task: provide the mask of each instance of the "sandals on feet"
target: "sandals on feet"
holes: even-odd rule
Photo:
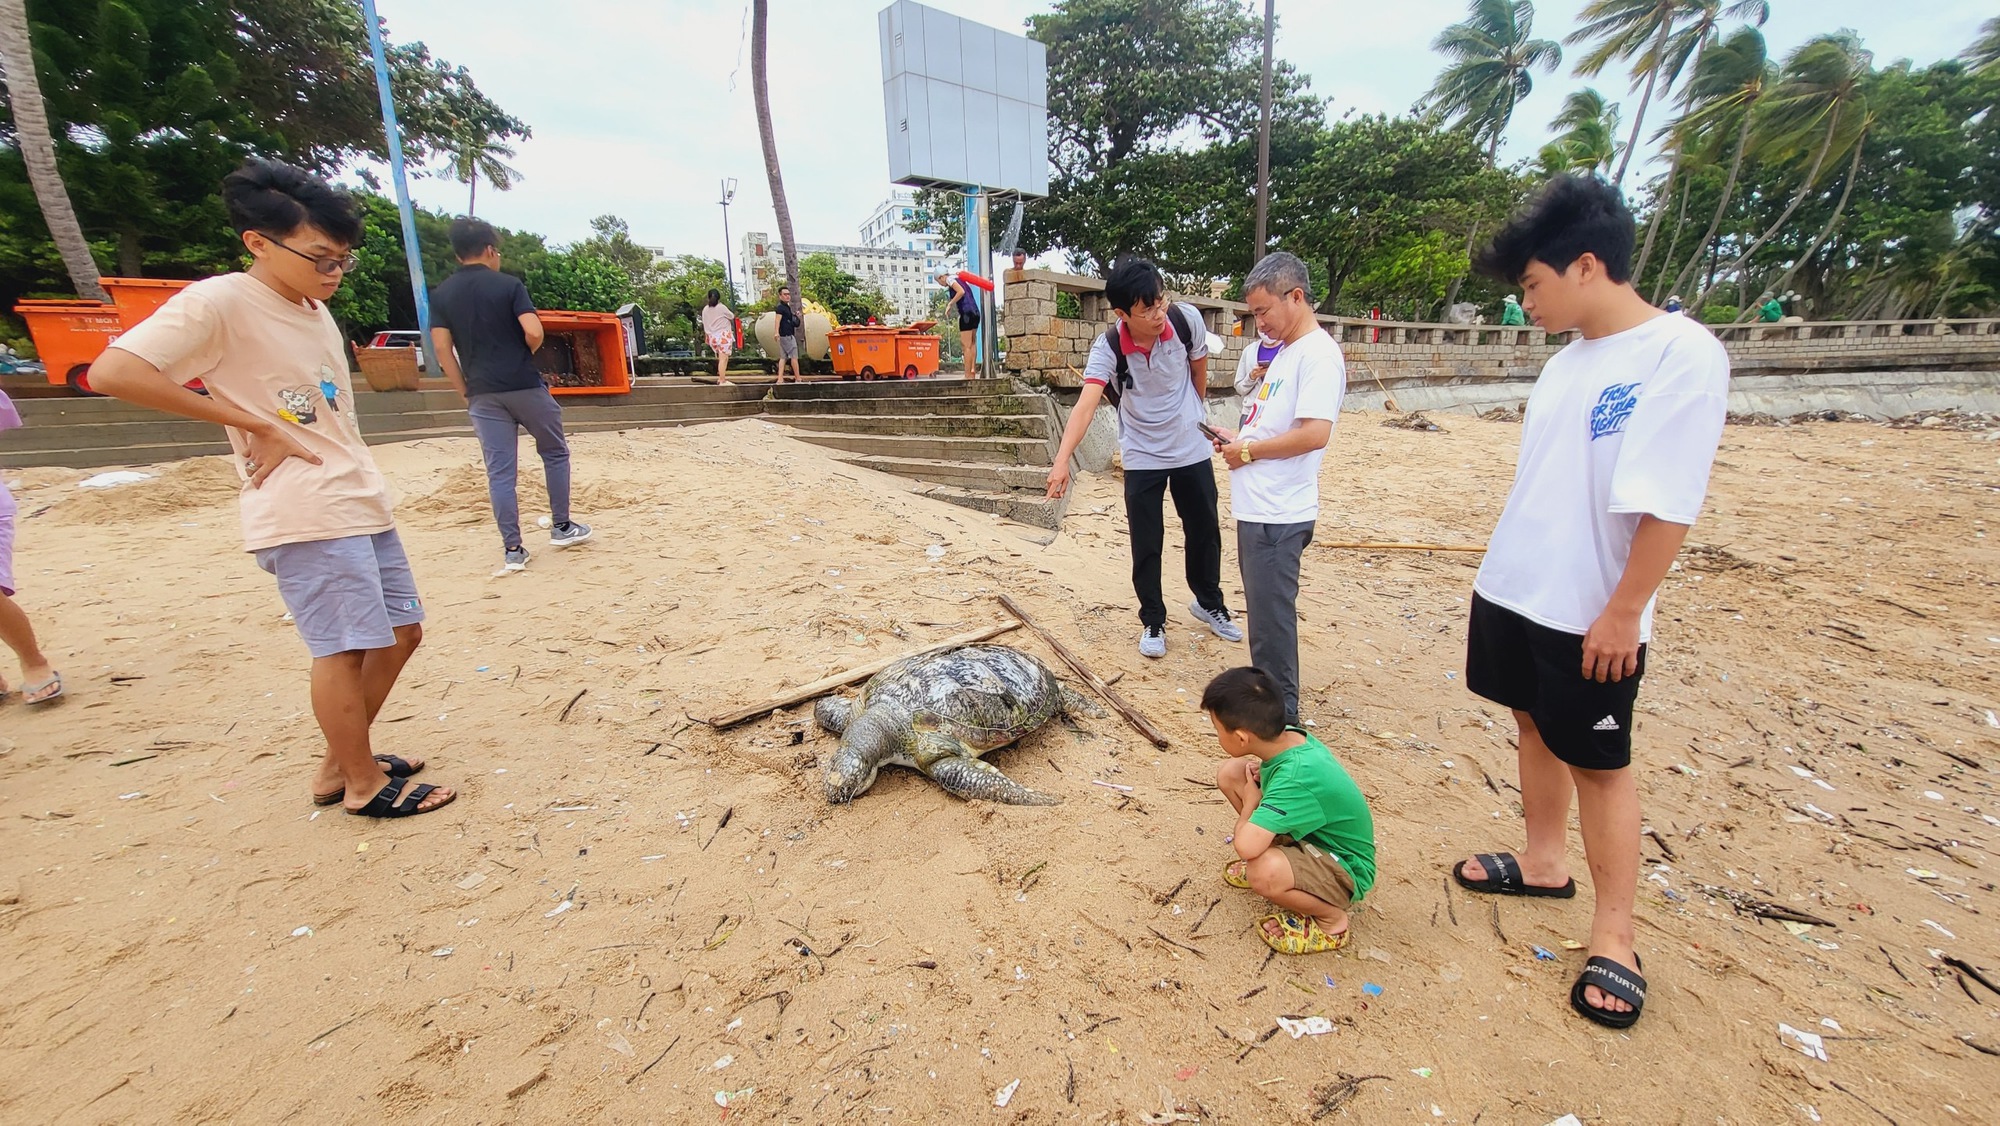
[[[1531,885],[1526,882],[1517,858],[1509,852],[1476,854],[1474,858],[1488,874],[1484,879],[1472,880],[1465,875],[1465,861],[1453,865],[1452,874],[1456,882],[1464,888],[1479,893],[1528,897],[1573,898],[1577,891],[1573,878],[1560,887],[1547,887]]]
[[[426,784],[417,785],[407,796],[397,801],[408,782],[408,778],[394,777],[362,808],[346,810],[351,815],[380,818],[399,818],[437,811],[455,800],[456,794],[429,809],[420,808],[425,799],[439,787]]]
[[[1349,941],[1350,930],[1330,935],[1320,928],[1316,918],[1280,911],[1259,921],[1258,933],[1273,950],[1283,954],[1300,955],[1338,951]],[[1272,936],[1263,924],[1276,921],[1283,932],[1277,936]]]
[[[1224,883],[1231,887],[1242,889],[1250,889],[1251,885],[1247,877],[1247,861],[1240,859],[1228,863],[1223,870],[1222,878]]]
[[[48,679],[36,684],[23,686],[22,693],[24,703],[30,706],[52,703],[64,695],[64,684],[62,674],[58,671],[53,673]]]
[[[396,755],[376,755],[372,757],[391,778],[404,778],[409,777],[421,771],[423,766],[413,766],[406,760]],[[327,806],[341,802],[346,794],[344,789],[335,792],[313,795],[313,803],[318,806]]]
[[[1628,968],[1609,957],[1592,956],[1575,982],[1570,997],[1572,1008],[1585,1017],[1601,1025],[1615,1029],[1626,1029],[1636,1024],[1642,1014],[1646,996],[1647,981],[1636,969]],[[1591,1005],[1585,998],[1585,988],[1593,984],[1603,993],[1632,1006],[1630,1012],[1616,1012]],[[1635,953],[1635,963],[1643,964]]]

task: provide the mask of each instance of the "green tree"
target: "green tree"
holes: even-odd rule
[[[464,132],[454,138],[443,154],[448,172],[452,179],[469,185],[467,216],[476,215],[476,195],[478,181],[483,177],[498,191],[507,191],[523,178],[522,173],[503,162],[516,156],[515,149],[496,138],[469,127]]]
[[[1561,60],[1561,46],[1550,40],[1532,38],[1534,7],[1531,0],[1472,0],[1467,20],[1448,26],[1433,42],[1431,47],[1449,60],[1426,96],[1426,104],[1445,114],[1485,144],[1490,163],[1519,102],[1533,91],[1532,71],[1553,72]]]
[[[579,245],[550,251],[542,262],[529,270],[524,279],[532,299],[538,308],[578,311],[614,312],[619,306],[633,301],[638,294],[629,276],[619,264],[596,253],[586,246]]]
[[[1981,25],[1979,37],[1960,56],[1978,73],[1990,73],[2000,69],[2000,16],[1996,16]]]
[[[33,43],[24,0],[0,0],[0,68],[4,66],[15,141],[42,217],[73,285],[81,296],[102,301],[108,299],[58,167],[47,113],[40,89]]]
[[[1544,174],[1550,176],[1569,171],[1600,172],[1610,167],[1624,148],[1615,138],[1621,110],[1617,103],[1609,103],[1595,88],[1586,88],[1568,95],[1559,114],[1549,125],[1559,133],[1541,152],[1539,162]]]
[[[1643,74],[1643,89],[1624,156],[1612,181],[1621,184],[1668,57],[1667,49],[1677,20],[1683,15],[1688,0],[1590,0],[1578,17],[1583,23],[1564,40],[1569,45],[1596,43],[1576,64],[1575,73],[1582,77],[1597,77],[1612,61],[1641,58],[1632,71],[1635,81]]]
[[[805,256],[797,266],[802,295],[826,307],[839,324],[862,324],[872,316],[886,324],[891,314],[891,305],[880,292],[841,269],[832,254],[821,252]]]
[[[706,292],[712,288],[727,293],[727,276],[723,261],[683,254],[657,263],[646,287],[641,291],[640,300],[651,326],[650,333],[662,340],[696,341],[700,339],[699,310],[706,302]]]
[[[1764,37],[1752,27],[1740,28],[1706,54],[1684,93],[1686,113],[1681,122],[1682,133],[1694,139],[1691,147],[1713,163],[1719,150],[1727,143],[1730,156],[1730,167],[1710,224],[1686,264],[1665,289],[1680,292],[1694,276],[1727,215],[1751,140],[1758,104],[1779,79],[1778,70],[1767,57]]]
[[[652,251],[635,243],[630,236],[628,223],[618,216],[607,214],[594,218],[590,223],[592,235],[574,246],[575,250],[593,255],[613,263],[623,272],[634,290],[642,289],[651,282],[655,262]]]

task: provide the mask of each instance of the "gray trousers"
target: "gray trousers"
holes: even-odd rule
[[[472,395],[467,412],[481,445],[494,516],[506,548],[521,546],[517,489],[518,433],[523,428],[533,437],[544,466],[553,524],[562,525],[570,520],[570,453],[562,425],[562,412],[549,390],[545,387]]]
[[[1315,523],[1269,524],[1239,521],[1237,527],[1239,565],[1247,602],[1247,633],[1252,664],[1272,676],[1283,689],[1287,722],[1298,722],[1300,685],[1297,604],[1302,554],[1313,538]]]

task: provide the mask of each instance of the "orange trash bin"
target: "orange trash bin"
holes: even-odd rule
[[[896,340],[896,361],[903,377],[909,379],[935,375],[939,369],[941,354],[941,340],[937,336],[926,333],[905,331],[898,334]]]
[[[50,383],[88,390],[86,373],[89,365],[125,330],[115,306],[87,300],[24,300],[15,305],[14,312],[25,321]]]
[[[193,282],[181,279],[106,278],[101,279],[103,287],[110,294],[124,328],[130,329],[159,309],[167,300]]]
[[[625,352],[623,325],[615,313],[543,310],[538,313],[546,334],[544,343],[534,356],[554,395],[597,395],[630,393],[633,378]]]
[[[865,381],[899,372],[896,338],[898,334],[895,330],[876,326],[847,325],[831,331],[827,335],[830,359],[835,373],[845,378],[857,377]]]

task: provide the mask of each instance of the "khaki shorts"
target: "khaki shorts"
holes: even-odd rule
[[[1273,846],[1284,854],[1292,869],[1294,887],[1318,898],[1339,909],[1346,910],[1354,902],[1355,884],[1352,876],[1335,856],[1308,842],[1298,842],[1280,834]]]

